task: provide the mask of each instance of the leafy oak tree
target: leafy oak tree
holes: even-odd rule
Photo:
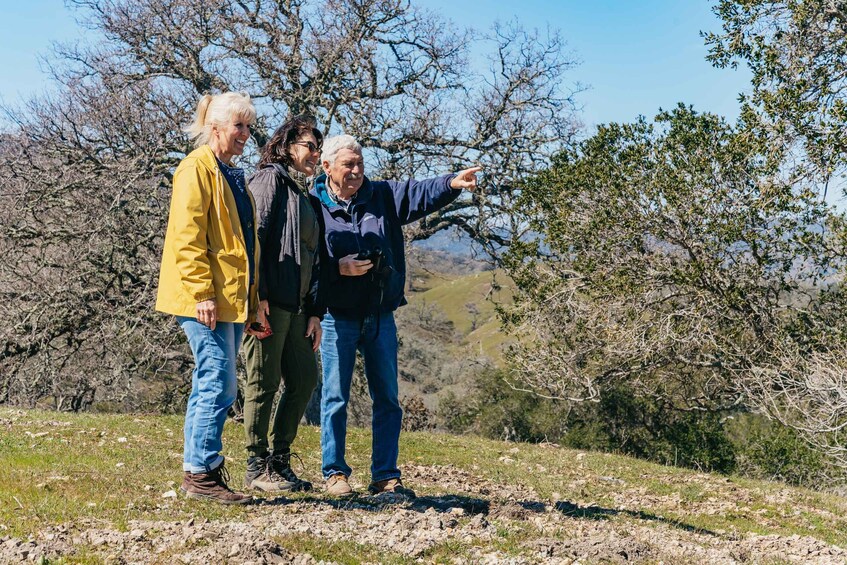
[[[843,258],[830,226],[840,220],[820,201],[814,189],[769,159],[769,139],[751,134],[744,126],[730,127],[722,118],[681,107],[658,114],[654,122],[604,125],[595,135],[556,156],[550,169],[528,181],[520,198],[521,211],[529,217],[537,238],[512,246],[505,262],[517,285],[516,307],[503,310],[504,321],[522,340],[509,351],[513,384],[549,397],[575,402],[600,400],[602,392],[625,390],[637,397],[659,402],[671,410],[714,413],[768,409],[767,403],[806,411],[807,423],[827,422],[829,435],[820,445],[836,446],[847,417],[844,389],[837,389],[847,350],[847,308],[837,277]],[[780,395],[789,388],[827,391],[829,402],[817,406],[807,394],[790,407]]]
[[[311,113],[326,132],[354,134],[366,146],[371,176],[420,176],[449,171],[473,161],[487,167],[483,195],[464,197],[409,231],[409,239],[423,238],[454,225],[494,254],[527,227],[510,213],[521,178],[545,168],[549,156],[569,141],[575,129],[571,88],[563,79],[574,64],[557,32],[528,32],[515,23],[498,25],[485,35],[456,25],[405,0],[70,0],[93,42],[58,46],[48,62],[56,92],[6,110],[8,126],[0,142],[0,209],[4,228],[0,234],[0,311],[6,321],[0,333],[0,402],[31,404],[40,402],[64,409],[85,409],[98,400],[138,406],[153,397],[174,400],[173,389],[187,380],[187,350],[175,325],[152,312],[160,251],[167,215],[172,170],[190,147],[182,131],[201,93],[228,90],[248,91],[261,114],[253,137],[259,147],[289,113]],[[487,65],[471,64],[469,44],[489,46]]]
[[[801,168],[826,188],[833,176],[842,173],[847,162],[847,4],[839,0],[718,0],[713,11],[722,21],[722,32],[704,34],[710,49],[709,58],[718,68],[746,64],[752,72],[752,93],[741,97],[748,123],[769,137],[772,152],[778,155],[786,151],[793,154]]]
[[[831,187],[844,189],[843,178],[847,161],[847,4],[839,0],[719,0],[713,10],[723,21],[722,32],[705,34],[710,50],[709,59],[718,67],[747,65],[753,73],[752,94],[742,97],[744,114],[751,131],[766,138],[772,158],[781,161],[781,167],[798,178],[809,179],[819,192],[826,193]],[[759,370],[759,378],[750,380],[748,393],[771,416],[799,431],[816,446],[846,465],[847,393],[844,351],[836,347],[811,353],[791,341],[783,346],[781,363]],[[832,225],[833,240],[837,240],[838,274],[831,277],[843,286],[847,232],[844,222],[839,220]],[[843,327],[841,302],[825,295],[819,307],[835,316],[825,322]],[[838,329],[825,329],[822,321],[811,336],[824,332],[840,333]]]

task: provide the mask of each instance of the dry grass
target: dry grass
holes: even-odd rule
[[[753,535],[787,537],[797,535],[843,547],[847,546],[847,499],[787,486],[698,473],[619,456],[562,449],[554,446],[515,444],[441,434],[409,433],[401,437],[401,465],[410,484],[427,500],[438,501],[450,496],[489,504],[494,538],[483,543],[504,555],[519,555],[544,531],[530,524],[523,528],[510,513],[546,516],[551,512],[581,528],[608,525],[621,531],[637,528],[724,540]],[[127,415],[74,415],[0,408],[0,537],[37,537],[43,530],[61,525],[86,524],[125,530],[139,519],[159,523],[207,520],[213,523],[247,521],[263,508],[229,508],[164,496],[177,488],[181,475],[181,418],[175,416]],[[369,541],[358,545],[301,533],[282,537],[277,541],[291,552],[307,552],[315,558],[351,563],[369,559],[377,551]],[[350,429],[348,448],[356,486],[366,485],[371,436],[366,430]],[[319,430],[305,426],[295,445],[304,462],[303,475],[319,484]],[[237,485],[245,468],[241,426],[227,423],[224,452]],[[484,542],[447,538],[417,556],[436,561],[448,560],[453,555],[467,555]],[[321,505],[322,494],[289,494],[285,504]],[[410,562],[408,554],[385,554],[395,562]],[[328,514],[346,520],[343,508]],[[74,562],[87,562],[83,547]]]

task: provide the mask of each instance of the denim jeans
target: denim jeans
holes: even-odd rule
[[[397,349],[398,344],[393,312],[356,319],[342,319],[326,314],[322,322],[323,334],[321,346],[323,377],[321,408],[322,473],[325,479],[338,472],[349,476],[352,471],[344,460],[347,422],[347,409],[357,349],[363,354],[369,391],[373,403],[371,475],[373,482],[401,476],[397,463],[402,414],[398,399]]]
[[[206,473],[218,467],[225,459],[220,454],[222,447],[222,435],[228,409],[235,400],[237,392],[236,358],[244,327],[244,323],[232,323],[218,322],[214,331],[193,318],[177,316],[177,320],[187,336],[195,361],[195,367],[192,377],[192,388],[187,405],[184,432],[183,470],[193,473]]]

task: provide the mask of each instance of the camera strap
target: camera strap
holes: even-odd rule
[[[378,277],[379,281],[378,286],[379,291],[375,314],[376,318],[376,327],[374,335],[374,341],[376,340],[379,334],[381,322],[381,306],[384,293],[385,282],[382,277]]]

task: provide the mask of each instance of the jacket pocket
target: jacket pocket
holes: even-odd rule
[[[246,294],[245,278],[247,273],[247,260],[241,256],[221,251],[216,253],[212,252],[209,253],[213,282],[217,298],[234,308],[239,299]]]
[[[293,257],[288,256],[274,265],[273,273],[268,282],[268,295],[272,303],[283,308],[296,311],[299,305],[299,270]]]

